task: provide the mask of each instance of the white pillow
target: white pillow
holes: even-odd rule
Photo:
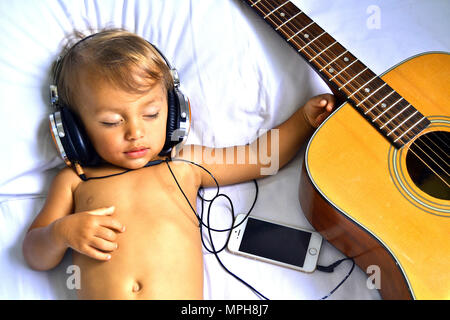
[[[48,101],[49,69],[59,52],[62,39],[75,28],[83,31],[88,28],[123,27],[144,37],[157,46],[178,70],[181,78],[182,88],[191,100],[193,129],[187,143],[199,143],[210,146],[222,146],[247,143],[256,137],[259,128],[269,129],[280,123],[295,111],[297,107],[318,90],[311,81],[311,71],[291,49],[258,17],[241,1],[177,0],[155,1],[121,1],[117,0],[97,1],[35,1],[17,0],[0,3],[1,21],[0,47],[0,95],[2,103],[0,110],[2,151],[0,181],[0,195],[7,196],[13,194],[38,193],[45,192],[55,167],[63,163],[58,157],[49,133],[47,116],[50,111]]]

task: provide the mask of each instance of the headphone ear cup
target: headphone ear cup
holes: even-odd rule
[[[172,147],[178,143],[178,140],[172,141],[174,131],[178,129],[179,125],[179,104],[178,97],[175,90],[168,90],[168,112],[166,128],[166,138],[165,143],[160,155],[165,155],[171,151]]]
[[[68,159],[72,162],[77,162],[81,165],[88,166],[93,166],[98,165],[101,161],[101,159],[96,152],[88,138],[80,119],[66,106],[60,107],[61,116],[61,120],[64,128],[65,136],[61,141],[66,152]]]

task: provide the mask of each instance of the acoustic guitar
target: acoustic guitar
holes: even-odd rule
[[[380,295],[385,299],[450,299],[450,170],[449,163],[450,121],[448,104],[450,100],[450,55],[446,53],[427,53],[412,57],[379,77],[290,1],[280,0],[246,0],[245,2],[297,51],[326,82],[334,94],[345,101],[315,132],[308,143],[301,174],[299,200],[303,211],[310,223],[332,244],[346,255],[352,257],[363,270],[378,270]]]

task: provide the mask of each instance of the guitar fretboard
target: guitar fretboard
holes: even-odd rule
[[[290,1],[280,0],[244,0],[252,8],[308,62],[320,75],[328,81],[330,85],[343,94],[351,105],[371,123],[374,127],[396,147],[400,148],[414,137],[430,124],[429,120],[425,117],[392,88],[346,49]]]

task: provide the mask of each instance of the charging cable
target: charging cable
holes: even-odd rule
[[[204,248],[209,252],[213,253],[220,265],[231,275],[246,286],[262,299],[269,300],[269,299],[256,289],[231,271],[225,266],[217,254],[225,249],[228,243],[232,230],[240,225],[247,219],[255,205],[259,191],[257,181],[253,180],[256,190],[254,202],[243,220],[239,224],[234,225],[235,218],[233,205],[231,200],[227,195],[219,193],[220,189],[219,185],[212,173],[202,166],[194,162],[183,159],[172,159],[172,161],[180,161],[192,164],[202,169],[208,173],[215,182],[217,189],[216,195],[210,200],[204,199],[200,194],[200,187],[198,194],[201,200],[201,211],[200,216],[193,207],[183,191],[170,167],[168,161],[165,161],[177,185],[199,222],[201,240]],[[222,229],[215,229],[210,226],[210,221],[211,207],[214,201],[220,197],[225,197],[230,204],[231,210],[232,225],[230,228]],[[351,258],[345,258],[340,260],[339,260],[328,266],[317,265],[317,270],[323,272],[332,273],[336,267],[344,261],[348,260],[352,260],[352,266],[349,272],[344,278],[333,290],[320,299],[322,300],[326,299],[332,295],[346,280],[350,276],[353,271],[355,264],[354,260]],[[223,247],[219,251],[215,248],[212,236],[211,231],[220,232],[229,232],[227,239]],[[212,249],[209,249],[204,242],[202,227],[206,227],[209,237],[209,241],[211,245]],[[208,207],[207,220],[207,225],[203,221],[204,201],[210,202]]]

